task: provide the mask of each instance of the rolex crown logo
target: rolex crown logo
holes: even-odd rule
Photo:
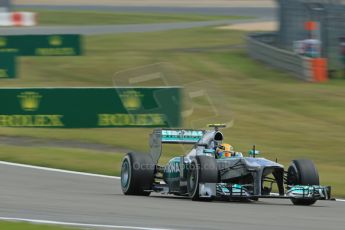
[[[62,40],[61,36],[51,36],[49,39],[49,44],[53,46],[58,46],[62,45]]]
[[[120,97],[124,106],[127,110],[136,110],[140,108],[141,108],[141,98],[143,95],[138,92],[133,90],[129,90],[120,95]]]
[[[7,41],[5,37],[0,37],[0,47],[3,47],[7,45]]]
[[[38,93],[34,92],[22,92],[18,97],[20,101],[20,104],[23,110],[26,111],[36,111],[39,107],[42,96]]]

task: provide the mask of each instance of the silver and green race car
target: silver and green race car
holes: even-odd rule
[[[249,156],[245,158],[241,153],[225,158],[216,158],[216,149],[223,142],[224,136],[219,130],[224,125],[210,125],[211,130],[169,129],[154,129],[150,137],[150,154],[127,153],[122,161],[121,176],[121,184],[124,195],[141,195],[146,196],[153,192],[189,197],[193,200],[211,200],[215,199],[238,200],[251,200],[255,201],[261,198],[281,198],[290,199],[294,205],[312,205],[318,200],[324,200],[331,199],[331,186],[320,186],[318,172],[312,161],[305,159],[293,160],[287,171],[282,164],[256,156],[260,153],[254,148],[248,152]],[[162,153],[162,144],[193,144],[191,151],[186,155],[172,158],[165,167],[157,164]],[[278,193],[271,193],[275,189]]]

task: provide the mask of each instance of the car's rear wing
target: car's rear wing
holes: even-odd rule
[[[162,144],[166,143],[167,144],[193,144],[198,143],[199,140],[203,137],[206,132],[205,130],[182,129],[154,129],[151,135],[150,136],[150,153],[152,157],[154,162],[157,163],[161,155],[162,148]]]
[[[194,130],[188,129],[190,130],[182,129],[162,129],[161,132],[161,143],[180,144],[192,144],[196,143],[202,138],[205,133],[205,130]]]

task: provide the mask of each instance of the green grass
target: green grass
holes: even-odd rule
[[[120,163],[124,154],[116,153],[111,153],[81,149],[62,148],[46,147],[22,147],[7,145],[0,145],[0,159],[4,161],[21,163],[49,167],[85,172],[109,175],[119,175],[120,169]]]
[[[0,229],[11,230],[24,230],[22,229],[29,230],[72,230],[72,228],[61,227],[48,225],[41,225],[33,224],[18,222],[14,222],[0,221]],[[74,227],[73,229],[75,229]]]
[[[222,16],[189,14],[159,13],[120,13],[108,12],[86,11],[65,11],[45,10],[29,9],[25,9],[25,11],[30,11],[37,12],[39,25],[97,25],[120,24],[136,24],[159,23],[182,22],[205,21],[217,20],[232,19],[244,19],[250,17],[234,16]]]
[[[333,186],[332,190],[336,196],[345,196],[345,181],[342,177],[345,173],[344,135],[345,131],[345,81],[337,80],[322,84],[311,84],[294,79],[291,75],[275,70],[249,58],[244,48],[244,33],[239,31],[220,30],[212,28],[199,28],[195,29],[162,32],[98,36],[85,37],[86,56],[82,57],[20,58],[20,78],[1,82],[1,86],[113,86],[113,78],[116,72],[158,62],[165,62],[173,66],[172,71],[165,72],[166,80],[170,85],[185,85],[185,93],[195,90],[204,90],[208,95],[185,103],[186,108],[193,107],[194,113],[185,119],[184,126],[198,128],[208,123],[232,121],[232,127],[223,130],[227,141],[231,143],[237,151],[247,151],[253,143],[263,152],[262,156],[286,164],[296,158],[312,158],[319,169],[322,184]],[[148,150],[148,135],[151,129],[78,129],[74,130],[54,129],[22,129],[0,128],[0,135],[17,136],[32,136],[42,138],[74,140],[108,144],[119,147],[138,150],[145,152]],[[82,158],[82,152],[74,154],[76,150],[50,149],[44,159],[40,162],[42,150],[29,147],[29,155],[37,156],[33,163],[49,161],[52,167],[63,167],[64,162],[49,159],[55,157],[54,152],[69,152],[71,158]],[[2,150],[0,158],[15,161],[25,156],[25,148],[2,146],[12,150],[5,156]],[[186,150],[177,146],[166,148],[163,161]],[[113,161],[106,167],[113,167],[119,159],[108,160],[114,155],[101,159],[105,153],[100,153],[99,168],[104,168],[102,161]],[[119,172],[113,169],[108,171],[112,175]],[[78,165],[70,164],[71,167],[80,170]],[[151,85],[160,85],[160,82],[150,82]],[[213,102],[210,108],[209,98]],[[85,170],[92,171],[86,166]],[[215,111],[209,109],[214,107]]]

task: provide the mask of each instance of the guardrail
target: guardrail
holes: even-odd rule
[[[305,81],[322,81],[326,80],[322,77],[319,77],[320,73],[319,69],[315,70],[313,67],[314,59],[302,56],[290,51],[278,48],[279,47],[274,46],[277,36],[275,33],[258,33],[248,35],[246,39],[247,43],[247,47],[249,55],[253,58],[261,61],[271,66],[281,69],[285,70],[292,73],[297,77]]]
[[[290,72],[294,73],[294,75],[303,80],[308,80],[305,75],[305,68],[303,64],[303,58],[295,53],[272,46],[275,43],[277,35],[273,33],[261,33],[259,34],[252,34],[247,36],[247,48],[250,56],[255,59],[259,60],[267,64],[280,69],[286,70]]]

